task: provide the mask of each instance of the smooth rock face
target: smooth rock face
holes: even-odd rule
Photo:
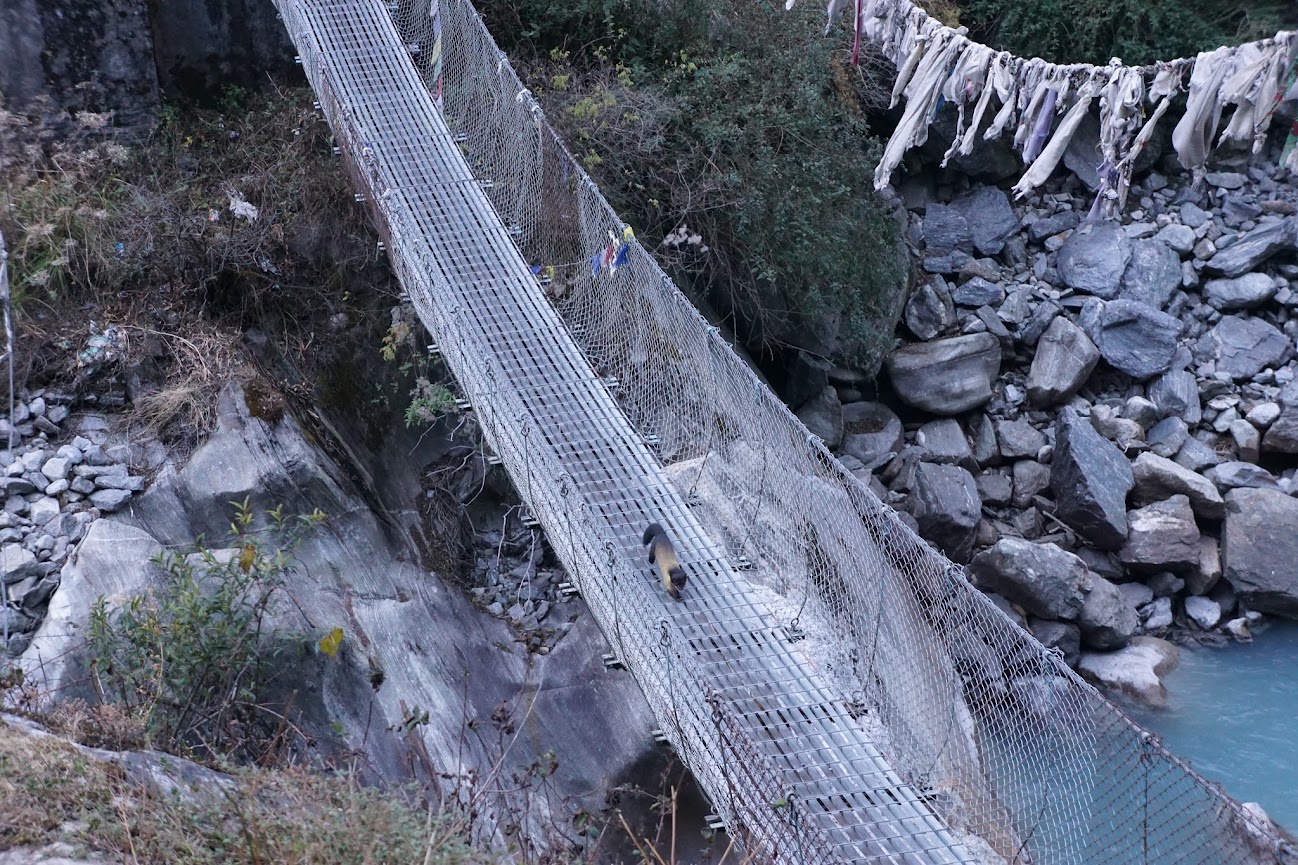
[[[1063,316],[1056,316],[1039,340],[1026,383],[1029,398],[1038,406],[1049,406],[1070,400],[1085,383],[1097,365],[1100,355],[1099,350],[1083,331]]]
[[[1119,449],[1098,434],[1087,420],[1079,418],[1072,409],[1065,409],[1057,420],[1055,451],[1051,468],[1051,487],[1057,503],[1056,516],[1101,550],[1118,550],[1127,536],[1126,495],[1135,483],[1130,465]]]
[[[912,508],[912,514],[918,523],[920,535],[935,544],[955,562],[968,562],[981,516],[981,504],[973,476],[966,470],[958,466],[925,463],[918,466]]]
[[[1059,251],[1057,262],[1058,271],[1065,284],[1074,289],[1108,300],[1118,297],[1119,286],[1132,254],[1132,244],[1123,230],[1113,223],[1097,223],[1074,230]]]
[[[1222,311],[1230,311],[1255,308],[1271,300],[1276,293],[1277,287],[1273,279],[1262,273],[1249,273],[1236,278],[1207,281],[1203,289],[1206,302],[1215,309]]]
[[[1002,353],[999,340],[990,333],[977,333],[898,348],[887,357],[886,365],[897,395],[909,405],[939,415],[955,415],[983,405],[992,398],[991,384],[999,372]]]
[[[1200,552],[1200,535],[1188,497],[1174,494],[1171,498],[1128,512],[1129,535],[1119,554],[1119,559],[1133,571],[1187,570],[1198,565]]]
[[[807,426],[809,431],[822,439],[826,447],[833,449],[841,444],[844,427],[842,408],[835,387],[828,386],[797,410],[797,416]]]
[[[1291,251],[1295,249],[1295,239],[1298,234],[1298,218],[1291,217],[1266,226],[1259,227],[1248,233],[1225,249],[1218,252],[1207,261],[1204,269],[1207,274],[1234,277],[1256,270],[1259,265],[1280,251]]]
[[[1182,273],[1180,259],[1176,252],[1161,240],[1156,238],[1133,241],[1131,256],[1122,278],[1120,297],[1145,304],[1157,310],[1164,309],[1182,282]]]
[[[1222,531],[1221,548],[1223,574],[1245,606],[1259,612],[1298,619],[1298,535],[1298,500],[1277,490],[1238,488],[1226,493],[1226,515]]]
[[[1132,464],[1132,471],[1135,484],[1133,491],[1133,503],[1140,506],[1164,500],[1178,494],[1186,496],[1195,514],[1206,519],[1216,520],[1224,517],[1224,501],[1214,484],[1205,477],[1155,453],[1147,452],[1140,455]]]
[[[969,576],[980,589],[995,592],[1021,606],[1032,615],[1046,619],[1072,621],[1081,616],[1086,593],[1095,577],[1078,556],[1048,544],[1037,544],[1015,538],[1003,538],[990,548],[977,554],[969,564]]]
[[[1085,596],[1082,610],[1078,620],[1083,644],[1091,648],[1103,650],[1112,650],[1121,648],[1129,642],[1139,625],[1139,617],[1136,610],[1116,585],[1097,575],[1091,575],[1090,591]]]
[[[1215,361],[1217,371],[1227,373],[1235,380],[1251,378],[1265,368],[1279,366],[1292,352],[1291,342],[1281,331],[1259,318],[1247,318],[1229,315],[1223,317],[1219,323],[1200,337],[1194,347],[1194,358],[1200,362]]]
[[[1138,636],[1125,648],[1115,653],[1083,653],[1078,664],[1078,673],[1097,686],[1119,691],[1154,707],[1166,706],[1167,692],[1160,678],[1174,669],[1179,661],[1179,651],[1174,645],[1156,637]]]
[[[1097,346],[1102,356],[1109,364],[1139,380],[1143,380],[1167,371],[1171,366],[1183,326],[1180,320],[1143,303],[1127,300],[1114,300],[1105,305],[1100,321],[1100,333]]]
[[[862,401],[842,406],[843,436],[842,451],[856,458],[868,466],[886,454],[895,453],[901,449],[904,439],[904,430],[900,420],[893,411],[881,403]]]

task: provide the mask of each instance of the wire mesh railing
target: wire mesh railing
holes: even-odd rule
[[[1025,863],[1278,862],[1293,854],[1278,835],[1172,755],[969,585],[962,571],[918,538],[814,438],[697,312],[629,231],[552,128],[467,0],[276,0],[359,188],[371,202],[399,278],[474,407],[481,427],[671,738],[727,823],[752,850],[772,862],[866,861],[835,833],[835,795],[794,796],[766,740],[754,733],[767,710],[745,705],[739,688],[721,689],[709,655],[644,583],[643,567],[570,455],[583,453],[560,422],[544,422],[516,364],[498,352],[500,323],[476,323],[490,298],[447,276],[423,215],[427,202],[400,181],[413,177],[424,131],[411,119],[422,110],[441,111],[458,154],[550,299],[528,310],[542,342],[579,346],[593,373],[616,382],[617,406],[652,452],[671,489],[644,485],[645,497],[690,502],[688,522],[697,520],[722,559],[745,563],[743,595],[719,615],[766,617],[749,631],[781,635],[834,691],[834,703],[865,717],[902,786],[917,791],[956,837],[987,860]],[[335,28],[344,42],[380,25],[400,32],[401,60],[321,48],[321,28]],[[401,141],[376,140],[375,116],[402,111]],[[571,386],[573,409],[610,398],[604,389]],[[874,825],[876,841],[902,824],[919,836],[939,830],[903,820]],[[941,861],[936,843],[891,861]],[[433,183],[467,182],[449,167]],[[876,791],[863,793],[877,809],[892,807]],[[407,91],[414,73],[426,88],[417,99]],[[509,339],[537,342],[512,323]]]

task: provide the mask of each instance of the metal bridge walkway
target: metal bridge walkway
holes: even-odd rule
[[[385,6],[377,0],[277,0],[306,69],[366,196],[373,198],[397,271],[498,453],[513,455],[512,479],[564,558],[604,631],[624,660],[628,641],[650,639],[663,647],[664,670],[628,663],[665,731],[722,811],[744,819],[754,844],[774,862],[966,863],[979,861],[946,829],[914,788],[907,786],[814,666],[779,630],[776,616],[751,599],[746,582],[706,533],[556,314],[471,171],[407,54]],[[684,604],[667,600],[647,562],[639,535],[651,520],[667,525],[690,575]],[[589,576],[597,550],[586,549],[592,529],[609,558],[636,575],[633,585],[601,584]],[[570,495],[567,510],[530,500],[534,472],[559,472]],[[708,701],[719,701],[743,728],[729,731],[697,721],[718,714]],[[750,802],[753,788],[773,790],[764,814]],[[783,822],[789,826],[787,843],[774,841]],[[747,755],[735,742],[755,744]]]

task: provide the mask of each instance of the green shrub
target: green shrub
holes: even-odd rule
[[[259,733],[267,722],[261,700],[284,653],[307,644],[306,633],[267,632],[266,618],[292,567],[292,553],[304,537],[324,521],[321,512],[290,518],[279,509],[268,512],[268,526],[253,528],[254,515],[246,501],[235,504],[229,555],[218,555],[199,542],[192,551],[165,550],[153,560],[165,574],[160,590],[130,597],[114,608],[101,596],[92,609],[88,637],[95,682],[103,700],[138,718],[155,746],[174,753],[196,753],[205,757],[254,757],[267,744]]]
[[[993,46],[1026,57],[1038,56],[1060,63],[1087,62],[1101,64],[1116,56],[1129,64],[1138,65],[1189,56],[1224,45],[1230,45],[1270,36],[1279,30],[1298,24],[1298,11],[1290,0],[1255,0],[1243,3],[1232,0],[1027,0],[969,0],[961,5],[960,22],[970,26],[972,35]]]

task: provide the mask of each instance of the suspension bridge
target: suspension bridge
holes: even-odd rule
[[[482,431],[600,624],[612,647],[608,661],[635,676],[670,742],[710,797],[718,820],[758,861],[775,863],[1233,863],[1281,861],[1281,842],[1118,711],[967,583],[962,572],[916,537],[824,448],[759,380],[653,262],[558,138],[467,0],[275,0],[360,198],[370,206],[392,264]],[[641,545],[641,531],[654,520],[668,528],[690,579],[682,603],[667,599]]]

